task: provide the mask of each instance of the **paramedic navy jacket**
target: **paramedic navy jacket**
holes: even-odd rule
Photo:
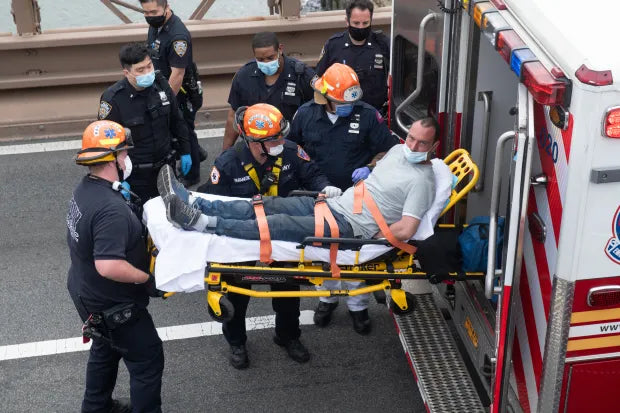
[[[228,102],[234,111],[243,106],[250,106],[257,103],[268,103],[278,108],[286,119],[290,121],[298,108],[305,102],[313,98],[313,90],[310,83],[314,75],[314,71],[298,60],[284,55],[283,69],[277,80],[271,87],[267,87],[264,74],[259,70],[255,60],[249,62],[239,69],[234,78],[230,90]]]
[[[109,182],[85,176],[75,190],[69,205],[69,211],[67,215],[67,242],[70,250],[71,264],[68,273],[67,287],[82,319],[86,319],[89,313],[102,311],[123,303],[133,303],[143,310],[148,305],[149,299],[144,284],[121,283],[105,278],[98,273],[93,262],[97,259],[112,259],[125,260],[142,271],[148,271],[146,246],[142,233],[142,225],[125,201],[121,193],[113,190]]]
[[[327,177],[331,183],[344,191],[353,184],[351,176],[353,171],[368,164],[378,153],[385,152],[400,141],[393,135],[387,126],[383,118],[375,108],[364,102],[359,101],[354,104],[354,108],[350,116],[345,118],[339,117],[333,125],[326,113],[324,105],[317,104],[312,101],[307,103],[300,107],[291,124],[289,139],[301,145],[308,154],[318,165],[320,169]]]
[[[239,141],[235,146],[226,150],[216,158],[215,162],[210,175],[209,181],[200,187],[197,191],[221,195],[250,198],[260,192],[244,168],[246,164],[253,163],[260,181],[278,157],[269,157],[263,166],[257,162],[244,142]],[[290,141],[285,140],[284,149],[280,156],[282,157],[282,166],[278,182],[278,196],[287,196],[292,190],[303,189],[314,191],[319,191],[330,184],[327,178],[319,169],[316,163],[312,161],[302,148]]]
[[[334,63],[343,63],[353,68],[358,75],[363,93],[362,100],[380,110],[387,100],[387,76],[389,71],[390,51],[389,40],[382,32],[371,32],[364,45],[359,46],[352,44],[347,30],[336,34],[329,38],[325,44],[315,71],[320,76]]]

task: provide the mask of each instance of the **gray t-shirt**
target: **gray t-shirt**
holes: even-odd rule
[[[405,159],[402,143],[391,148],[383,159],[379,161],[373,171],[365,181],[366,187],[369,191],[388,225],[398,222],[403,216],[409,216],[421,219],[434,201],[435,183],[431,164],[412,164]],[[344,216],[351,225],[355,235],[367,239],[371,238],[380,230],[365,203],[361,214],[353,214],[354,188],[350,186],[340,197],[327,199],[328,206]]]

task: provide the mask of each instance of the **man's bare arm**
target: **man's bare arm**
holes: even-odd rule
[[[402,241],[406,241],[410,239],[416,232],[420,223],[419,219],[409,216],[403,216],[400,220],[390,225],[389,228],[395,238]],[[380,230],[375,236],[375,238],[384,238],[385,236]]]
[[[376,155],[375,156],[368,165],[369,166],[373,167],[377,165],[375,164],[384,157],[387,152],[381,152]]]
[[[114,260],[95,260],[95,267],[98,273],[105,278],[115,281],[125,283],[144,283],[149,280],[149,275],[135,267],[125,260],[119,259]]]
[[[233,146],[239,134],[234,130],[233,125],[234,118],[235,112],[231,107],[228,112],[227,119],[225,127],[223,143],[223,151]]]
[[[169,85],[176,96],[179,93],[182,83],[185,72],[185,68],[181,68],[171,67],[171,74],[169,80]]]

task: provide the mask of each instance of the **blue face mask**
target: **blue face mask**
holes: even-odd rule
[[[347,117],[352,113],[353,109],[353,104],[335,104],[335,114],[340,117]]]
[[[156,72],[152,71],[144,75],[136,76],[136,85],[139,87],[146,88],[150,87],[153,83],[155,79],[155,73]]]
[[[266,75],[269,76],[274,75],[277,71],[279,67],[279,53],[277,58],[274,61],[264,62],[257,61],[258,68]]]
[[[412,151],[406,146],[408,145],[403,144],[403,150],[405,157],[407,161],[413,164],[417,164],[423,162],[427,160],[428,152],[418,152]]]

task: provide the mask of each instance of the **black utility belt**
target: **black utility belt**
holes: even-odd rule
[[[157,170],[163,166],[163,165],[168,164],[174,159],[176,155],[176,151],[173,150],[171,153],[159,161],[152,163],[144,163],[134,164],[131,169],[138,170],[148,170],[153,169]]]

